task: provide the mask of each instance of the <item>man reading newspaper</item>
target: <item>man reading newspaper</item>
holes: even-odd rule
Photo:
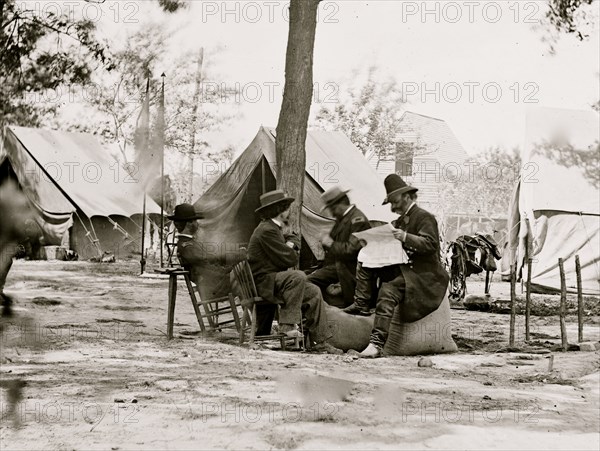
[[[398,259],[399,264],[389,264],[385,261],[377,262],[372,255],[368,255],[368,244],[361,252],[357,269],[357,285],[354,304],[343,311],[353,314],[368,314],[367,306],[372,292],[373,280],[378,277],[382,283],[377,298],[374,323],[368,347],[361,353],[361,357],[379,357],[387,339],[394,309],[399,306],[401,322],[409,323],[421,319],[436,310],[443,299],[450,279],[440,262],[440,246],[438,225],[434,216],[416,205],[417,189],[407,184],[397,174],[390,174],[384,181],[387,195],[382,204],[390,203],[393,212],[399,215],[388,232],[401,243],[408,260],[403,262],[403,254],[399,251],[395,256],[393,249],[381,257],[385,259]]]

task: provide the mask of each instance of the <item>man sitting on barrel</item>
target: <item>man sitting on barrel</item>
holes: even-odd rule
[[[321,243],[326,253],[324,266],[309,275],[308,280],[316,285],[323,291],[331,284],[340,283],[343,298],[346,306],[352,303],[354,296],[356,284],[356,278],[357,256],[362,246],[357,238],[351,234],[371,228],[369,222],[364,214],[355,205],[351,204],[346,191],[336,186],[326,191],[321,195],[321,199],[325,205],[323,210],[328,209],[335,218],[335,223],[331,231],[321,238]]]
[[[449,280],[449,276],[440,262],[440,245],[438,225],[434,215],[416,206],[417,188],[408,185],[397,174],[390,174],[384,181],[387,195],[382,204],[390,203],[392,211],[400,215],[392,224],[395,228],[394,237],[403,243],[403,247],[410,261],[406,264],[396,265],[376,270],[362,267],[360,263],[357,267],[357,285],[355,297],[354,311],[364,309],[371,297],[372,280],[376,277],[380,278],[382,284],[378,294],[374,323],[368,347],[361,353],[361,357],[379,357],[387,340],[394,310],[398,307],[400,321],[406,323],[418,321],[436,310],[440,305],[445,295]]]
[[[250,238],[248,249],[248,259],[259,296],[275,304],[280,303],[279,320],[279,331],[292,339],[301,336],[297,328],[304,318],[312,340],[316,343],[313,351],[340,354],[344,352],[326,342],[332,335],[329,331],[324,303],[321,292],[317,286],[309,282],[303,271],[290,269],[298,264],[299,258],[300,239],[297,235],[284,233],[289,215],[289,208],[294,199],[285,195],[282,190],[274,190],[260,196],[260,206],[256,211],[262,219]]]

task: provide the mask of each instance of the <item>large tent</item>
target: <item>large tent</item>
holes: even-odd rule
[[[527,258],[532,258],[532,285],[538,291],[555,291],[560,289],[558,258],[563,258],[568,291],[576,291],[575,255],[579,256],[581,267],[583,292],[587,294],[600,294],[600,193],[598,165],[599,116],[593,111],[575,111],[560,109],[536,108],[529,111],[527,117],[525,146],[522,155],[522,166],[520,179],[515,189],[509,212],[509,240],[503,263],[504,273],[511,261],[516,262],[518,270],[525,276]]]
[[[85,259],[98,256],[102,252],[110,252],[119,258],[140,250],[140,230],[144,192],[134,175],[130,176],[111,154],[110,149],[101,145],[93,135],[10,126],[5,128],[3,146],[0,152],[0,184],[9,179],[14,179],[40,214],[39,222],[44,234],[44,244],[49,245],[61,245],[70,247]],[[160,207],[148,197],[146,207],[147,213],[160,214]]]
[[[368,163],[358,148],[341,132],[309,131],[306,142],[306,167],[302,216],[302,232],[305,251],[302,256],[301,267],[323,257],[323,250],[319,241],[321,234],[332,227],[334,221],[321,212],[322,204],[319,198],[322,192],[336,185],[350,190],[349,197],[372,221],[390,221],[396,217],[387,206],[381,205],[386,193],[382,180]],[[276,174],[275,129],[260,126],[256,137],[239,157],[195,203],[197,209],[204,212],[209,219],[202,220],[202,240],[208,244],[208,252],[213,252],[215,257],[231,261],[242,255],[251,235],[259,220],[255,212],[259,205],[259,198],[262,193],[276,188]]]

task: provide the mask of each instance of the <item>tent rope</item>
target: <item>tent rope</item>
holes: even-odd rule
[[[74,212],[77,216],[85,231],[85,235],[90,241],[94,245],[98,252],[98,256],[100,257],[104,254],[99,244],[99,240],[95,231],[92,223],[90,218],[88,218],[90,225],[91,230],[88,229],[82,219],[77,210]],[[91,236],[93,232],[93,237]]]
[[[106,217],[113,226],[113,229],[118,231],[123,234],[126,239],[127,239],[126,244],[134,243],[136,241],[134,237],[133,237],[121,226],[115,221],[113,220],[108,216]]]

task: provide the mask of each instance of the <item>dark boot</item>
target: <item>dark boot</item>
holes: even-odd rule
[[[372,313],[368,307],[368,306],[360,304],[359,304],[355,302],[354,303],[347,307],[342,310],[344,312],[352,315],[369,316],[372,314]]]

